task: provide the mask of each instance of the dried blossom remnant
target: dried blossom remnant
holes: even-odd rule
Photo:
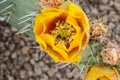
[[[40,0],[40,4],[41,8],[44,8],[42,9],[52,7],[56,8],[61,5],[64,1],[65,0]]]
[[[91,34],[90,32],[91,36],[91,40],[92,40],[96,41],[101,42],[105,36],[105,35],[107,31],[108,26],[104,25],[101,19],[96,19],[98,20],[93,20],[90,22],[91,30]]]
[[[120,48],[116,45],[110,42],[107,44],[107,48],[102,50],[101,54],[103,59],[103,63],[104,62],[108,64],[115,65],[120,62],[119,59],[120,61]]]

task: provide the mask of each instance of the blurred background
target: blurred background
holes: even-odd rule
[[[76,65],[71,64],[64,66],[58,63],[53,62],[53,60],[44,52],[39,49],[39,45],[27,35],[23,34],[16,35],[15,33],[19,31],[13,27],[8,23],[7,24],[4,20],[3,22],[0,16],[0,80],[81,80],[80,77],[81,76],[80,71]],[[109,27],[108,33],[107,33],[109,38],[112,40],[115,40],[120,46],[120,0],[74,0],[77,4],[81,5],[81,6],[89,17],[93,17],[102,18],[103,20]]]

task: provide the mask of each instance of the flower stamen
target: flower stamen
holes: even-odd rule
[[[67,23],[63,21],[58,21],[57,23],[56,21],[56,26],[54,30],[51,31],[51,35],[55,37],[55,45],[59,44],[63,44],[67,47],[65,48],[69,48],[71,42],[72,42],[74,34],[75,36],[76,30],[75,29],[72,25]]]

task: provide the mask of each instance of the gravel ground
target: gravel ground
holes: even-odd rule
[[[15,34],[17,31],[18,30],[12,27],[11,27],[7,24],[9,26],[6,26],[5,22],[0,22],[0,37],[1,35],[0,42],[0,80],[70,80],[80,80],[80,76],[79,69],[74,65],[70,64],[70,65],[63,68],[61,67],[64,67],[60,64],[53,62],[53,60],[46,54],[38,48],[38,44],[29,37],[24,34],[19,35],[15,35]]]
[[[19,35],[15,35],[15,34],[18,30],[12,27],[9,26],[11,25],[4,23],[6,22],[0,22],[0,37],[1,35],[0,42],[0,80],[80,80],[80,72],[76,66],[71,64],[61,69],[58,68],[60,68],[58,64],[58,63],[53,62],[51,58],[46,54],[38,48],[34,48],[34,47],[38,47],[38,44],[29,37],[24,34]],[[120,43],[120,0],[75,0],[75,3],[80,4],[81,4],[81,6],[88,15],[93,16],[93,15],[99,17],[103,18],[103,19],[106,23],[110,27],[108,33],[108,37],[109,37],[116,40],[119,45]]]

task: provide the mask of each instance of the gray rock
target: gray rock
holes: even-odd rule
[[[120,14],[120,2],[118,3],[119,2],[114,2],[114,4],[115,8],[119,11]]]
[[[32,66],[28,63],[26,63],[23,65],[27,71],[31,71],[32,70]]]
[[[38,61],[39,59],[40,58],[38,53],[34,53],[33,52],[32,57],[35,61]]]
[[[93,8],[92,11],[92,12],[94,15],[98,15],[98,13],[99,13],[97,8]]]
[[[99,3],[106,4],[107,4],[109,0],[98,0],[101,2]]]
[[[13,51],[15,47],[15,44],[11,44],[9,45],[10,51]]]
[[[11,58],[13,59],[17,59],[17,53],[15,52],[16,53],[12,53]]]
[[[20,78],[24,79],[25,78],[27,77],[27,72],[26,71],[21,69],[20,72]]]
[[[11,54],[9,50],[8,50],[4,52],[4,55],[7,57],[11,55],[9,54]]]
[[[56,69],[50,69],[48,70],[48,74],[50,77],[54,76],[57,71]]]
[[[36,76],[40,76],[42,74],[41,65],[40,63],[36,63],[34,66],[34,69]]]
[[[25,54],[29,54],[29,47],[28,46],[24,46],[23,48],[22,46],[22,53]]]
[[[101,11],[105,11],[110,9],[110,6],[106,5],[100,5],[99,8]]]
[[[13,76],[7,75],[7,80],[15,80]]]
[[[5,64],[0,64],[0,70],[5,70],[7,68]]]

